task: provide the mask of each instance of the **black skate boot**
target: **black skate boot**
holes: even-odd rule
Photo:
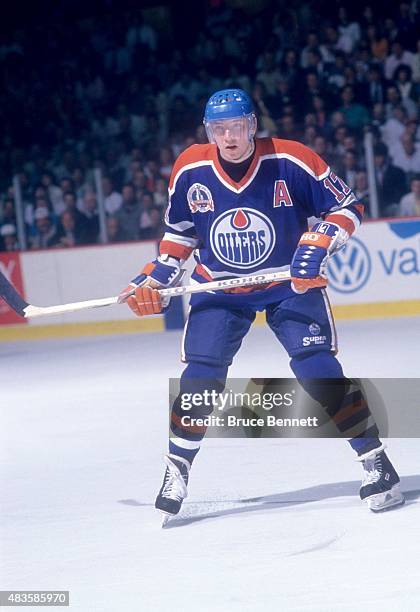
[[[398,475],[392,464],[384,451],[385,445],[378,447],[361,456],[358,460],[362,462],[364,473],[364,478],[360,490],[360,498],[367,503],[369,508],[374,512],[379,512],[404,503],[404,498],[400,490],[400,480]]]
[[[165,526],[171,516],[177,515],[180,510],[183,501],[187,496],[187,487],[190,467],[190,463],[185,459],[175,455],[169,454],[164,457],[166,465],[166,469],[162,486],[156,499],[155,507],[163,513],[163,517],[162,526]]]

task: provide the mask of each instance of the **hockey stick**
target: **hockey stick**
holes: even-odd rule
[[[25,318],[31,318],[43,316],[61,314],[94,308],[107,306],[118,303],[118,296],[45,307],[40,307],[32,305],[25,301],[0,271],[0,295],[9,305],[18,314]],[[214,291],[246,286],[257,285],[290,280],[290,273],[288,269],[273,273],[252,275],[245,277],[232,278],[204,283],[169,288],[158,290],[162,297],[173,297],[209,291]]]

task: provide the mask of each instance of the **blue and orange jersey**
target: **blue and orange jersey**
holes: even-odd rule
[[[160,252],[185,260],[194,251],[198,265],[194,277],[200,281],[220,278],[278,271],[289,266],[301,235],[308,229],[308,217],[326,218],[340,226],[351,236],[360,223],[364,208],[349,187],[335,175],[320,157],[306,146],[297,142],[272,138],[256,139],[256,151],[252,162],[245,176],[236,184],[221,167],[215,144],[192,145],[179,156],[173,168],[169,186],[169,203],[166,213],[166,232],[160,244]]]

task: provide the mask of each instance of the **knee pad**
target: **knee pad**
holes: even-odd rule
[[[323,351],[319,351],[297,356],[292,358],[290,364],[290,365],[296,377],[300,379],[331,378],[344,378],[343,371],[341,365],[335,356],[330,352]]]
[[[320,351],[292,358],[290,365],[297,379],[310,397],[327,409],[327,411],[331,416],[338,410],[345,395],[348,387],[347,380],[344,376],[342,368],[335,356],[331,353]]]

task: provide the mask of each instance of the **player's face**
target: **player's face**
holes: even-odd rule
[[[228,161],[239,163],[249,156],[253,148],[253,141],[250,142],[249,135],[249,126],[247,117],[241,117],[241,118],[218,121],[211,122],[211,127],[216,145],[219,149],[222,158]]]

